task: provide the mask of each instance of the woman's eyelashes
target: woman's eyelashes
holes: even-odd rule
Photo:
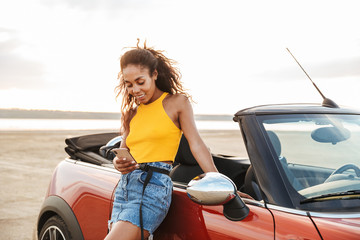
[[[127,88],[132,88],[133,86],[133,84],[131,83],[127,83],[125,84]],[[144,81],[140,81],[138,82],[134,83],[138,85],[142,85],[146,82]]]

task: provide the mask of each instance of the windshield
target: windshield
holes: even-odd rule
[[[359,198],[360,182],[360,115],[316,114],[289,114],[287,115],[279,115],[265,116],[261,118],[264,127],[267,133],[270,142],[284,171],[281,171],[289,181],[293,188],[300,194],[307,199],[313,199],[322,197],[321,201],[332,195],[342,198],[347,197],[352,194]]]

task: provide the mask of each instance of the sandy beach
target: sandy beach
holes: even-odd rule
[[[32,240],[36,239],[36,232],[35,227],[38,215],[40,209],[53,171],[59,162],[68,156],[64,150],[65,144],[64,142],[65,138],[94,133],[107,132],[103,130],[65,130],[63,131],[0,131],[0,144],[1,148],[0,157],[0,182],[1,188],[0,195],[0,239],[15,240]],[[246,156],[245,150],[241,145],[240,131],[228,130],[202,130],[200,133],[208,147],[215,153]]]

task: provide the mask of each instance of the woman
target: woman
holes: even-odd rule
[[[198,133],[195,123],[189,97],[184,91],[180,79],[180,72],[173,66],[174,62],[163,55],[162,51],[158,51],[147,47],[145,42],[143,48],[138,46],[126,52],[120,59],[120,66],[118,94],[123,96],[122,111],[122,122],[123,140],[120,147],[128,149],[137,162],[124,158],[120,159],[116,157],[113,162],[116,169],[122,173],[121,179],[116,190],[113,210],[111,219],[109,223],[110,232],[105,239],[137,239],[150,237],[165,217],[170,206],[172,190],[172,181],[166,173],[171,170],[182,133],[187,138],[192,152],[195,158],[204,172],[217,172],[211,155]],[[154,170],[149,173],[148,169]]]

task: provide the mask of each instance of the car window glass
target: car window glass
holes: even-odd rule
[[[360,164],[360,117],[356,115],[349,115],[296,114],[278,116],[263,120],[263,125],[269,137],[270,141],[283,169],[283,173],[295,189],[302,195],[306,197],[311,197],[324,194],[354,190],[360,190],[360,176],[359,172]],[[338,172],[336,170],[344,166],[352,166]],[[336,176],[331,175],[336,172]]]

